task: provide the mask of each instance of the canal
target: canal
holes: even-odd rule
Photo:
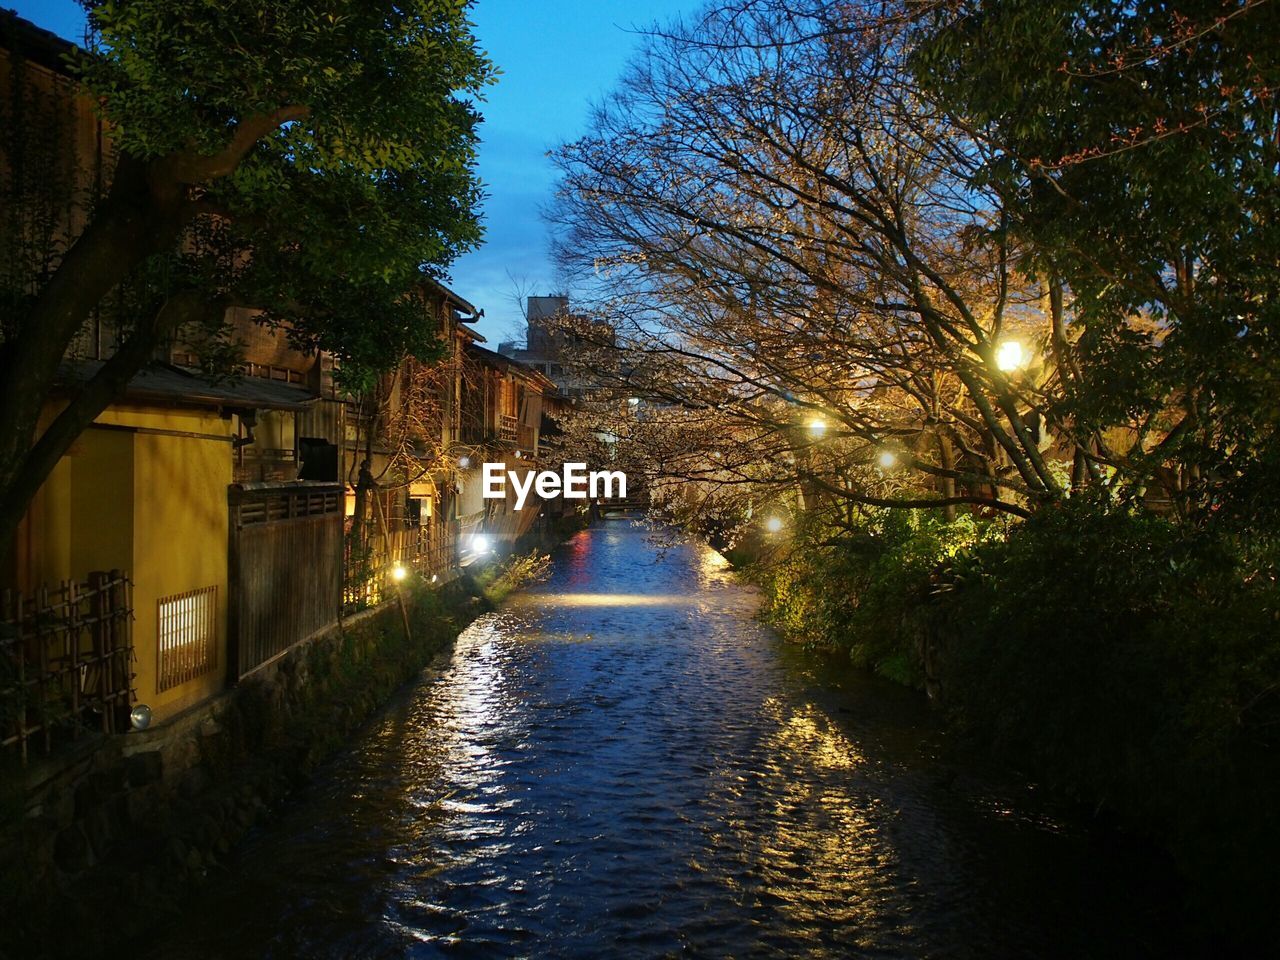
[[[629,520],[610,520],[580,534],[558,553],[554,576],[481,619],[276,818],[213,874],[197,903],[139,955],[157,958],[306,957],[1100,957],[1185,956],[1195,949],[1165,865],[1154,854],[1091,829],[1083,818],[1040,797],[1031,786],[962,758],[940,730],[920,696],[783,644],[753,618],[756,600],[712,550],[692,544],[663,550]]]

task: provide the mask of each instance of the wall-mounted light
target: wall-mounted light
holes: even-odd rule
[[[898,461],[897,455],[893,452],[885,449],[878,454],[877,461],[881,469],[887,470],[891,469],[897,465]]]
[[[407,568],[400,563],[397,563],[392,566],[390,573],[393,580],[398,583],[403,581],[408,573]]]
[[[471,464],[471,460],[469,456],[464,455],[459,457],[457,461],[458,467],[464,470],[470,468]]]

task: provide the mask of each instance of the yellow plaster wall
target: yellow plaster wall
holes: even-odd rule
[[[208,412],[114,410],[113,415],[149,429],[198,434],[202,436],[178,436],[145,432],[134,434],[134,555],[133,564],[137,699],[150,705],[159,720],[221,689],[224,680],[227,590],[227,488],[232,479],[231,422]],[[217,587],[218,668],[202,677],[162,692],[157,691],[157,603],[160,598],[213,585]]]
[[[33,500],[17,540],[15,581],[25,591],[71,579],[82,580],[93,570],[125,569],[134,583],[135,688],[138,701],[150,705],[159,720],[222,689],[225,671],[228,524],[227,489],[232,480],[232,422],[210,411],[117,405],[109,409],[72,446]],[[217,586],[217,668],[204,676],[162,692],[157,692],[157,603],[160,598],[209,586]]]
[[[69,465],[71,477],[69,501],[69,567],[64,576],[82,578],[91,571],[132,570],[134,565],[134,434],[124,431],[89,428],[76,442],[62,463]]]
[[[64,456],[32,500],[16,535],[12,573],[7,573],[5,587],[11,584],[23,593],[31,593],[43,585],[54,586],[71,576],[71,529],[70,508],[72,475],[71,460]]]

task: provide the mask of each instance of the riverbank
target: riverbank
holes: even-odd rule
[[[436,587],[410,577],[400,588],[401,599],[345,618],[293,648],[213,700],[150,730],[87,740],[72,754],[0,771],[0,960],[18,956],[110,958],[204,894],[210,876],[251,830],[284,810],[293,794],[428,664],[447,655],[460,631],[524,583],[546,573],[544,552],[585,527],[586,515],[542,518],[502,562],[487,561]]]
[[[765,618],[793,640],[842,651],[852,662],[908,686],[927,690],[951,728],[973,747],[1130,833],[1168,849],[1192,893],[1187,909],[1229,937],[1265,944],[1278,923],[1270,907],[1280,876],[1280,832],[1272,812],[1280,805],[1275,679],[1280,673],[1280,640],[1273,629],[1280,606],[1274,581],[1257,574],[1268,562],[1235,544],[1148,515],[1070,501],[1021,524],[942,519],[904,510],[872,516],[860,532],[798,528],[793,540],[758,551],[749,571],[766,593]]]
[[[198,895],[208,875],[251,828],[266,819],[394,693],[451,644],[460,630],[492,605],[471,578],[464,576],[434,590],[419,584],[405,588],[404,612],[396,602],[350,617],[290,651],[210,703],[162,726],[86,745],[81,755],[13,771],[7,782],[7,829],[0,841],[1,956],[107,957]]]

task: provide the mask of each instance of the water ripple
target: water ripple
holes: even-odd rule
[[[948,766],[949,748],[914,695],[786,649],[752,617],[756,600],[711,550],[690,546],[660,553],[631,524],[612,522],[581,534],[562,552],[553,578],[467,628],[447,662],[396,702],[281,820],[248,844],[200,904],[153,947],[154,957],[875,957],[1154,956],[1186,945],[1158,865],[1108,847],[1017,784]]]

